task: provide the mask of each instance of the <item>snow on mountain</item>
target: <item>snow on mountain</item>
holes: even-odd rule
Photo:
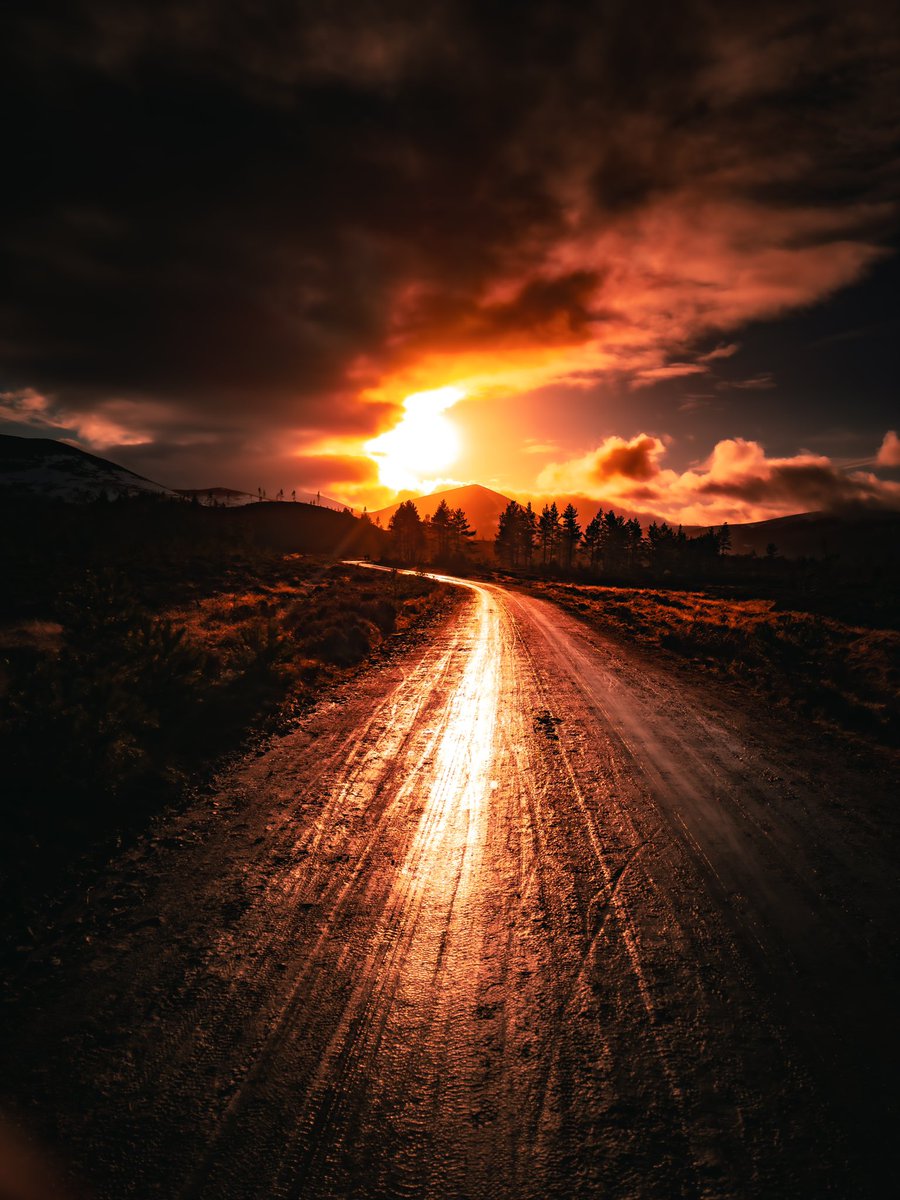
[[[73,502],[88,502],[104,496],[109,499],[144,494],[152,494],[173,499],[196,500],[205,506],[234,507],[259,502],[259,495],[225,487],[197,489],[171,489],[148,479],[110,461],[65,443],[49,439],[0,435],[0,496],[11,492]],[[296,491],[282,495],[281,500],[301,502],[340,511],[345,507],[341,502],[319,494]]]
[[[62,442],[41,438],[26,438],[0,434],[0,493],[16,492],[75,502],[95,500],[102,496],[112,499],[125,495],[153,494],[178,499],[178,493],[113,463]]]

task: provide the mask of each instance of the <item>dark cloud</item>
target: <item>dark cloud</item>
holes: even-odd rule
[[[693,369],[684,357],[698,337],[813,302],[862,275],[894,228],[898,161],[889,152],[900,116],[897,19],[887,3],[759,3],[738,9],[702,2],[647,6],[617,1],[502,6],[471,3],[291,3],[75,0],[60,6],[34,1],[7,20],[0,53],[0,93],[7,114],[0,247],[0,388],[38,390],[69,414],[102,416],[111,404],[151,408],[149,437],[174,453],[188,441],[184,426],[246,441],[260,421],[299,437],[368,433],[384,425],[385,411],[358,402],[360,392],[427,355],[583,346],[585,354],[560,370],[626,370],[649,382]]]
[[[611,439],[596,455],[594,469],[595,476],[598,482],[613,476],[618,476],[637,481],[645,481],[654,477],[660,471],[657,462],[664,449],[661,442],[653,437],[642,435],[627,443],[619,439]]]

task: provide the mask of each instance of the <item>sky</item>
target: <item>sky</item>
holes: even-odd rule
[[[893,3],[782,0],[742,5],[616,0],[536,3],[204,0],[28,0],[1,20],[0,63],[4,127],[0,243],[0,432],[65,439],[170,486],[321,490],[360,508],[456,483],[479,482],[520,499],[573,495],[580,503],[702,524],[862,506],[900,508],[899,372],[900,14]]]

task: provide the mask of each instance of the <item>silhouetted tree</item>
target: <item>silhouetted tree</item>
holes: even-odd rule
[[[470,527],[467,516],[462,508],[458,508],[452,512],[450,519],[450,540],[451,556],[464,559],[475,536],[475,530]]]
[[[525,565],[531,567],[534,551],[537,539],[537,515],[534,511],[529,500],[524,509],[522,516],[522,554]]]
[[[510,501],[499,517],[497,533],[495,537],[495,548],[498,558],[510,567],[514,567],[520,564],[522,556],[522,535],[523,511],[520,505],[515,501]]]
[[[601,551],[604,571],[619,572],[626,563],[628,536],[626,529],[624,516],[618,515],[611,508],[604,515],[601,527]]]
[[[561,538],[564,556],[564,563],[567,569],[571,568],[575,551],[581,539],[581,528],[578,521],[578,512],[571,502],[566,505],[561,518]]]
[[[673,570],[677,566],[678,560],[679,545],[678,538],[674,530],[665,522],[658,525],[655,521],[648,529],[647,539],[650,562],[651,567],[655,573],[662,573]]]
[[[421,518],[414,503],[409,500],[401,503],[391,518],[388,527],[391,537],[392,549],[396,557],[405,563],[414,563],[420,558],[424,544],[424,532]]]
[[[545,504],[538,521],[538,534],[541,546],[542,562],[545,566],[554,559],[559,536],[559,514],[555,501],[549,505]]]
[[[625,550],[627,562],[630,570],[635,571],[642,563],[644,544],[642,529],[640,523],[635,517],[625,522]]]
[[[452,515],[450,508],[445,499],[442,498],[430,520],[430,529],[434,543],[434,557],[439,561],[446,560],[450,554],[450,550]]]
[[[584,542],[589,554],[589,564],[592,569],[596,567],[601,551],[603,528],[603,514],[601,509],[591,520],[586,527],[583,537]]]

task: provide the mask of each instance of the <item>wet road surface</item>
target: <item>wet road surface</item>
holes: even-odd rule
[[[883,1195],[894,1116],[893,961],[897,909],[884,833],[868,814],[864,776],[789,754],[763,712],[757,724],[534,597],[467,583],[456,611],[427,645],[374,669],[323,702],[293,731],[219,781],[217,791],[129,856],[72,917],[66,942],[19,980],[2,1042],[6,1099],[101,1197],[265,1198],[813,1197]]]

